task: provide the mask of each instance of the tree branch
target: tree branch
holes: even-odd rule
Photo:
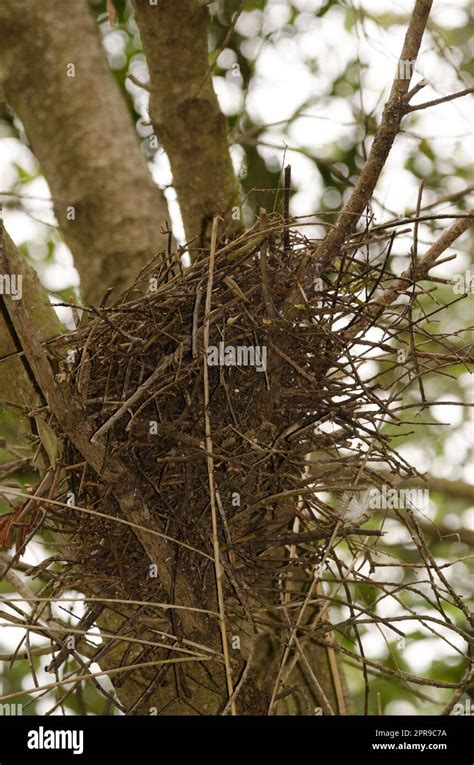
[[[380,295],[374,297],[374,302],[379,306],[386,306],[391,305],[401,292],[405,292],[414,281],[421,281],[427,276],[431,268],[435,266],[438,259],[442,253],[456,241],[472,224],[474,220],[474,208],[472,208],[465,217],[460,218],[450,227],[441,236],[427,251],[423,257],[419,259],[401,274],[390,289],[386,290]]]
[[[5,298],[2,298],[0,306],[0,346],[1,350],[0,367],[0,408],[7,400],[11,405],[6,407],[13,413],[20,432],[26,435],[31,434],[31,422],[27,412],[41,403],[31,370],[24,357],[19,346],[6,309]],[[64,330],[34,270],[23,259],[10,238],[3,228],[3,223],[0,217],[0,251],[4,247],[13,273],[18,277],[22,276],[22,299],[34,323],[41,341],[61,334]]]
[[[166,244],[166,238],[159,230],[167,216],[167,208],[163,195],[154,184],[139,146],[128,111],[101,50],[99,36],[86,0],[5,0],[0,7],[0,25],[2,29],[2,47],[0,54],[6,99],[22,120],[29,140],[51,190],[57,220],[81,277],[81,290],[87,302],[97,302],[108,286],[125,289],[142,266]]]
[[[187,238],[200,237],[208,240],[213,217],[229,215],[232,205],[239,205],[239,188],[230,158],[225,117],[220,110],[214,90],[208,60],[208,8],[194,0],[161,0],[157,7],[144,0],[134,0],[135,11],[150,72],[150,115],[156,131],[169,159]]]
[[[474,92],[474,88],[469,88],[462,91],[443,97],[434,100],[413,105],[409,106],[407,111],[410,113],[416,111],[432,107],[464,96],[470,94]]]
[[[367,160],[351,195],[340,215],[334,228],[329,231],[318,248],[318,258],[323,267],[327,267],[331,260],[338,255],[346,238],[354,229],[372,195],[396,137],[400,129],[401,121],[409,108],[405,98],[409,91],[410,77],[404,77],[407,62],[411,73],[418,54],[423,35],[432,5],[432,0],[416,0],[415,7],[407,31],[397,68],[397,73],[376,134]]]
[[[379,312],[396,301],[400,294],[406,292],[413,284],[426,278],[431,268],[435,266],[440,255],[460,236],[470,227],[474,220],[474,208],[464,217],[460,218],[450,227],[441,236],[427,251],[424,256],[411,263],[409,267],[394,281],[389,289],[380,288],[375,294],[371,302],[367,304],[363,312],[354,324],[342,332],[345,342],[355,337],[369,326],[373,317]]]

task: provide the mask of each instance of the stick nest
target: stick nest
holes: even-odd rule
[[[165,534],[177,541],[176,564],[190,571],[205,603],[215,597],[208,458],[215,482],[221,564],[230,572],[225,587],[274,585],[276,578],[319,565],[331,536],[357,538],[364,532],[339,520],[337,502],[328,503],[329,496],[343,498],[381,479],[366,467],[368,448],[371,460],[388,462],[393,473],[400,468],[377,427],[387,407],[379,383],[363,384],[353,359],[354,338],[337,330],[337,326],[351,325],[361,313],[361,301],[353,287],[351,260],[335,274],[319,279],[308,239],[293,232],[290,240],[280,218],[273,218],[263,231],[255,228],[231,242],[219,242],[210,285],[209,252],[202,253],[190,268],[182,270],[179,251],[150,264],[132,288],[110,305],[90,309],[89,321],[74,333],[75,362],[66,366],[70,383],[89,420],[107,440],[107,454],[120,456],[141,480],[147,510]],[[131,529],[110,519],[73,511],[57,515],[75,545],[75,560],[88,562],[90,584],[130,597],[143,597],[148,563]],[[70,481],[75,504],[116,516],[116,508],[95,474],[81,466],[82,458],[69,447]],[[204,368],[207,363],[210,430],[206,441]],[[210,313],[205,317],[206,289],[212,289]],[[209,328],[209,347],[204,347],[205,322]],[[377,272],[365,276],[366,286],[377,278]]]

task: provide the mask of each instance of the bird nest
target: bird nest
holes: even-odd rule
[[[387,267],[394,235],[360,231],[349,236],[331,267],[318,258],[318,245],[277,215],[261,215],[255,226],[231,240],[217,236],[216,220],[210,249],[197,251],[191,266],[182,268],[182,250],[160,254],[139,276],[133,286],[113,301],[109,291],[99,307],[91,305],[74,331],[48,342],[49,356],[24,328],[21,304],[12,312],[31,364],[38,374],[54,430],[64,445],[60,457],[48,453],[52,465],[30,497],[1,521],[0,544],[10,547],[16,531],[17,559],[41,523],[46,543],[58,552],[27,572],[46,579],[52,602],[63,590],[81,591],[89,608],[71,635],[85,636],[94,623],[100,627],[104,645],[80,647],[90,661],[114,670],[114,687],[128,682],[126,705],[113,701],[123,712],[149,713],[148,698],[165,710],[188,709],[194,690],[207,689],[214,698],[203,706],[209,713],[228,712],[235,691],[242,709],[265,714],[269,709],[309,713],[316,702],[325,713],[345,710],[344,693],[334,660],[335,650],[362,667],[368,703],[368,667],[382,668],[364,657],[358,629],[380,624],[380,616],[369,608],[360,584],[383,593],[392,588],[407,620],[415,618],[414,609],[397,598],[400,588],[419,598],[421,577],[425,575],[436,598],[448,597],[467,621],[471,616],[423,538],[423,523],[410,499],[389,504],[385,492],[416,472],[392,446],[408,422],[399,417],[406,407],[397,401],[413,380],[419,385],[414,406],[422,411],[427,405],[420,378],[436,369],[416,356],[417,306],[423,269],[392,276]],[[326,653],[336,694],[330,701],[317,685],[310,699],[297,672],[298,649],[311,669],[314,649]],[[386,513],[404,535],[417,562],[404,571],[404,581],[386,582],[386,566],[393,564],[389,541],[384,537]],[[78,652],[54,636],[60,650],[47,669],[56,672],[71,652],[82,668]],[[167,672],[183,651],[194,660],[169,683]],[[266,690],[275,678],[272,701],[254,694],[253,674]],[[242,651],[227,655],[229,636],[242,638]],[[411,342],[412,356],[401,361],[396,348]],[[140,671],[149,662],[159,667],[152,681]],[[41,441],[47,450],[48,422],[42,419]],[[224,664],[228,701],[222,702]],[[54,380],[50,362],[59,364]],[[404,634],[386,618],[390,630]],[[444,337],[430,332],[433,343]],[[211,655],[212,671],[204,669]]]
[[[355,336],[349,329],[365,309],[354,286],[353,259],[320,278],[315,270],[311,244],[302,233],[289,233],[280,217],[269,218],[264,228],[255,227],[231,242],[218,241],[212,252],[202,252],[188,269],[180,266],[181,251],[156,260],[140,275],[135,285],[112,303],[88,309],[88,321],[69,337],[70,348],[65,367],[70,384],[98,438],[105,438],[107,455],[119,456],[140,480],[146,513],[176,545],[176,565],[187,568],[204,602],[215,595],[213,560],[218,543],[222,565],[229,573],[224,586],[232,589],[236,583],[261,588],[321,564],[330,539],[341,538],[356,542],[361,535],[381,533],[344,520],[344,505],[368,484],[379,485],[379,475],[367,466],[368,459],[389,464],[393,473],[400,467],[379,429],[386,415],[385,392],[379,380],[363,383],[353,351]],[[87,561],[88,591],[103,592],[106,587],[117,596],[144,598],[149,564],[131,527],[114,522],[119,512],[105,486],[70,443],[66,452],[70,510],[56,512],[55,524],[75,548],[70,572],[61,578],[79,587],[76,563]],[[379,269],[364,274],[365,290],[379,279]],[[99,513],[86,515],[76,507],[86,507]],[[212,512],[218,518],[213,529]]]

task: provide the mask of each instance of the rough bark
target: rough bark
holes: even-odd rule
[[[154,184],[139,146],[127,108],[101,50],[98,30],[85,0],[5,0],[0,7],[0,25],[2,32],[0,59],[6,100],[22,120],[29,141],[50,187],[57,219],[81,277],[81,291],[87,302],[97,302],[108,287],[125,288],[147,260],[166,246],[166,239],[160,231],[168,215],[164,196]]]
[[[39,392],[34,383],[34,378],[18,343],[5,307],[3,297],[0,304],[0,388],[0,411],[4,416],[7,410],[14,415],[16,426],[20,434],[28,436],[31,432],[31,421],[26,414],[30,409],[40,404]],[[25,261],[5,232],[3,242],[13,274],[22,276],[22,299],[33,321],[40,338],[44,340],[60,335],[64,330],[34,270]]]
[[[197,245],[209,237],[211,219],[216,215],[227,216],[232,224],[231,207],[239,204],[239,187],[230,159],[225,118],[220,110],[213,87],[208,58],[208,8],[193,0],[182,0],[178,4],[172,0],[162,0],[156,5],[150,5],[148,0],[134,0],[135,11],[150,72],[150,114],[157,135],[168,155],[185,228],[187,239],[198,237]]]

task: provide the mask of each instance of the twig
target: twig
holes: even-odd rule
[[[400,128],[402,118],[409,108],[402,98],[409,92],[410,79],[399,76],[406,61],[416,62],[423,35],[432,6],[432,0],[416,0],[398,63],[397,74],[393,82],[390,95],[384,109],[383,115],[367,160],[351,195],[339,216],[335,228],[329,231],[318,249],[318,257],[324,268],[338,255],[346,237],[353,231],[365,207],[371,198],[381,172]]]
[[[430,101],[417,104],[409,106],[407,111],[411,113],[412,112],[438,105],[464,96],[474,92],[474,88],[468,88],[453,94]]]
[[[440,713],[441,716],[445,716],[450,715],[455,705],[459,700],[467,687],[471,684],[474,679],[474,667],[471,663],[471,666],[469,666],[462,679],[459,686],[453,694],[449,702]]]
[[[213,558],[205,552],[186,543],[156,530],[133,522],[126,519],[115,516],[95,510],[78,506],[74,504],[69,504],[41,496],[32,496],[15,490],[15,496],[28,499],[30,500],[29,505],[38,502],[49,504],[78,511],[99,517],[143,531],[151,535],[156,536],[174,544],[182,546],[203,557],[213,561]]]
[[[128,72],[127,77],[134,84],[138,87],[150,93],[151,91],[150,85],[139,80],[134,74]]]
[[[284,222],[283,247],[285,255],[288,255],[290,244],[289,215],[289,208],[291,185],[291,165],[288,164],[285,168],[284,173]]]
[[[175,352],[166,356],[154,371],[134,392],[119,408],[91,437],[90,441],[93,445],[118,422],[124,414],[126,414],[132,405],[142,398],[146,391],[163,376],[163,374],[179,356],[184,349],[186,345],[189,346],[189,341],[179,346]]]
[[[240,6],[235,13],[231,21],[231,23],[221,44],[218,49],[214,53],[214,59],[207,69],[197,90],[193,97],[195,98],[199,96],[199,94],[212,73],[214,67],[219,56],[226,47],[233,34],[236,24],[245,6],[245,0],[241,0]]]
[[[197,341],[197,337],[199,317],[199,312],[202,296],[202,290],[199,284],[196,290],[196,294],[193,312],[192,335],[192,355],[193,359],[197,358],[198,352]]]
[[[274,318],[276,314],[271,295],[269,279],[267,254],[268,246],[268,241],[264,238],[260,250],[260,268],[262,284],[262,292],[267,314],[270,317]],[[261,230],[265,230],[267,226],[266,213],[266,209],[262,208],[260,210],[260,226]]]
[[[227,687],[229,699],[232,699],[234,694],[228,647],[222,579],[222,566],[220,560],[220,553],[217,523],[216,500],[216,492],[214,480],[214,474],[213,447],[211,431],[211,423],[209,409],[210,400],[209,391],[209,374],[207,360],[207,354],[209,343],[209,329],[215,256],[216,252],[218,223],[220,219],[216,216],[213,221],[209,263],[208,267],[209,271],[206,297],[204,323],[204,346],[203,369],[204,391],[204,411],[207,457],[207,462],[211,509],[212,531],[216,585],[219,611],[219,617]],[[235,701],[231,701],[231,715],[236,715]]]
[[[188,657],[179,657],[146,662],[134,663],[130,665],[122,666],[98,672],[67,676],[58,681],[27,689],[7,694],[0,697],[0,702],[23,696],[45,690],[51,690],[63,685],[80,682],[95,677],[108,677],[128,671],[132,672],[147,667],[153,667],[177,663],[190,662],[201,662],[211,660],[211,657],[203,656],[192,656]]]

